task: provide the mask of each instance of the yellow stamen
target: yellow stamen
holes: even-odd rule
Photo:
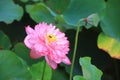
[[[52,34],[48,34],[50,35],[47,35],[47,39],[48,43],[50,43],[56,41],[56,36]]]

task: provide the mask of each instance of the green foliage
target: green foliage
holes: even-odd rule
[[[1,5],[0,12],[0,23],[2,21],[6,23],[11,23],[15,20],[20,21],[20,19],[21,19],[23,15],[23,11],[22,7],[21,7],[13,2],[13,0],[0,0],[0,7]]]
[[[83,76],[77,76],[79,75],[75,76],[74,77],[73,79],[76,80],[101,80],[101,77],[103,73],[101,72],[103,71],[101,71],[95,66],[91,64],[91,58],[89,57],[84,57],[82,58],[81,59],[80,57],[79,62],[82,68],[83,74]]]
[[[120,4],[120,0],[108,0],[107,5],[107,7],[105,11],[105,15],[103,20],[102,21],[101,25],[102,29],[104,32],[105,33],[108,35],[109,35],[116,39],[120,41],[120,26],[119,28],[120,24],[120,18],[119,17],[120,13],[120,9],[117,7],[120,7],[119,2]]]
[[[67,8],[71,0],[48,0],[46,3],[46,5],[52,9],[56,14],[62,14]]]
[[[24,2],[28,2],[28,0],[20,0],[20,1],[26,3]]]
[[[120,59],[120,51],[119,46],[120,48],[120,42],[109,36],[103,33],[101,33],[100,35],[99,33],[98,42],[98,46],[99,48],[104,50],[109,53],[110,56],[114,58]]]
[[[68,80],[68,76],[65,71],[61,69],[56,69],[58,70],[52,70],[52,79],[50,80],[57,80],[55,79],[60,80]]]
[[[80,58],[79,62],[82,67],[83,75],[86,80],[101,80],[101,77],[103,73],[101,72],[103,71],[101,71],[95,66],[91,64],[91,58],[89,57],[82,57],[84,58]]]
[[[1,50],[0,53],[0,80],[30,80],[31,78],[31,74],[28,67],[22,59],[20,58],[14,53],[10,51],[5,50]]]
[[[49,22],[47,23],[53,22],[54,18],[53,20],[53,16],[49,9],[50,8],[46,8],[48,7],[42,3],[37,3],[39,4],[30,5],[26,5],[26,10],[28,14],[29,12],[30,17],[36,22],[39,23],[40,22],[44,22],[42,21]]]
[[[7,35],[5,35],[1,30],[0,33],[0,49],[8,49],[6,50],[10,49],[11,45],[10,39],[9,39]]]
[[[22,43],[18,43],[14,46],[13,50],[16,54],[24,60],[25,60],[28,65],[31,65],[39,61],[40,60],[31,59],[30,56],[30,50]]]
[[[47,62],[43,61],[32,65],[30,68],[30,69],[32,73],[33,80],[51,80],[52,74],[52,68],[51,70],[50,66],[47,66],[49,65],[45,63]]]
[[[28,64],[30,63],[27,61],[30,61],[29,53],[30,53],[29,49],[22,43],[18,43],[14,46],[13,50],[17,55],[23,59],[28,62]]]
[[[74,76],[73,80],[87,80],[82,76],[76,75],[78,76]]]
[[[82,67],[82,71],[79,70],[81,70],[79,64],[78,65],[78,60],[80,56],[85,56],[89,55],[93,56],[92,58],[96,58],[100,57],[100,59],[96,59],[96,64],[100,64],[96,66],[102,66],[102,69],[106,69],[106,66],[101,63],[103,63],[107,64],[107,68],[109,67],[111,68],[108,63],[111,62],[111,57],[110,59],[108,55],[106,58],[106,54],[102,54],[104,59],[101,59],[101,54],[88,54],[90,50],[95,52],[96,53],[103,53],[94,50],[99,48],[105,51],[112,57],[118,59],[120,59],[120,27],[119,29],[120,24],[120,20],[119,15],[120,15],[120,11],[119,6],[120,0],[0,0],[0,54],[0,80],[41,80],[42,75],[43,77],[44,61],[41,59],[36,59],[38,60],[31,59],[29,55],[30,51],[23,43],[23,39],[22,36],[26,36],[24,26],[29,25],[33,25],[40,22],[45,22],[54,24],[54,25],[62,31],[68,31],[68,32],[67,36],[70,41],[70,52],[69,57],[72,59],[74,40],[74,30],[77,29],[78,23],[80,23],[80,31],[81,31],[79,35],[80,38],[78,44],[78,48],[77,55],[75,61],[73,75],[77,75],[72,79],[77,80],[100,80],[102,75],[102,73],[98,68],[91,64],[91,58],[85,57],[86,58],[80,58],[79,62]],[[46,64],[45,70],[44,77],[45,80],[68,80],[70,70],[70,66],[61,66],[60,64],[57,70],[51,70],[51,68]],[[88,33],[87,32],[91,31],[95,32],[96,37],[94,37],[91,35],[87,36],[89,38],[85,38]],[[102,80],[110,80],[112,75],[113,76],[117,74],[118,73],[109,75],[111,73],[107,74],[110,78],[104,79]],[[93,44],[99,45],[96,47],[93,51]],[[69,32],[68,28],[69,29],[75,29],[71,32]],[[18,32],[22,33],[20,37],[16,35],[20,33]],[[92,44],[88,45],[92,47],[85,47],[89,44],[87,43],[91,43]],[[79,73],[80,75],[83,71],[83,76],[78,76]],[[16,27],[21,30],[15,30],[17,29],[13,27]],[[12,31],[15,31],[16,34],[13,34]],[[14,39],[16,38],[19,37],[19,39],[15,40]],[[109,62],[103,61],[107,59],[107,60]],[[83,25],[86,29],[82,28]],[[91,42],[94,40],[94,43]],[[2,33],[5,32],[6,34]],[[13,39],[11,38],[16,37]],[[21,41],[22,39],[22,42],[18,42]],[[96,38],[98,36],[98,39]],[[97,34],[100,33],[99,35]],[[98,42],[97,44],[95,43]],[[82,48],[79,47],[81,46]],[[5,50],[10,50],[8,51]],[[83,51],[84,53],[81,52]]]
[[[83,18],[86,18],[90,15],[94,13],[99,13],[97,14],[102,15],[102,13],[105,7],[105,3],[104,0],[71,0],[71,2],[67,10],[65,11],[64,16],[66,20],[69,24],[71,24],[75,26],[77,26],[78,21]]]

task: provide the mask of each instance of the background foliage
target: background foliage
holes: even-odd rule
[[[82,73],[83,67],[86,68],[85,64],[83,64],[88,62],[87,66],[89,64],[93,67],[92,63],[97,67],[103,72],[102,80],[120,80],[120,68],[119,70],[120,64],[119,66],[120,60],[119,62],[120,56],[120,24],[120,20],[119,16],[120,12],[119,6],[120,0],[0,0],[0,55],[0,80],[41,80],[41,76],[44,77],[44,80],[69,80],[70,66],[64,65],[65,64],[60,64],[57,70],[53,70],[47,65],[45,73],[46,74],[42,76],[44,63],[43,58],[42,59],[34,60],[29,57],[29,49],[25,47],[23,41],[26,35],[25,30],[25,26],[30,25],[33,27],[36,24],[44,21],[48,23],[52,23],[62,31],[66,33],[70,42],[70,51],[68,56],[72,60],[74,45],[75,32],[78,26],[78,22],[81,25],[79,35],[77,53],[75,61],[74,69],[73,74],[75,77],[72,79],[77,80],[95,80],[97,79],[93,79],[94,75],[90,75],[93,77],[92,79],[87,79],[84,70]],[[91,59],[86,57],[81,60],[79,60],[80,57],[84,57],[85,56],[89,56],[93,60],[89,61]],[[90,67],[89,66],[88,71],[92,72]],[[81,65],[80,67],[79,63],[80,61]],[[86,62],[82,61],[85,59]],[[50,76],[45,76],[45,75],[49,75]],[[98,73],[99,75],[99,70]]]

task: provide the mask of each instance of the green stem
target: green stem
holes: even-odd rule
[[[42,76],[41,80],[44,80],[45,71],[46,67],[46,61],[44,61],[44,65],[43,69]]]
[[[74,65],[76,53],[78,41],[78,37],[80,28],[80,25],[78,25],[75,38],[74,50],[73,55],[71,67],[70,74],[70,80],[72,80],[72,75],[73,77],[72,73],[73,74]]]

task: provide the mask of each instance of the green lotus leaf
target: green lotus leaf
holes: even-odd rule
[[[0,22],[11,23],[15,20],[20,21],[21,17],[22,19],[23,13],[23,8],[13,2],[13,0],[0,0]]]

